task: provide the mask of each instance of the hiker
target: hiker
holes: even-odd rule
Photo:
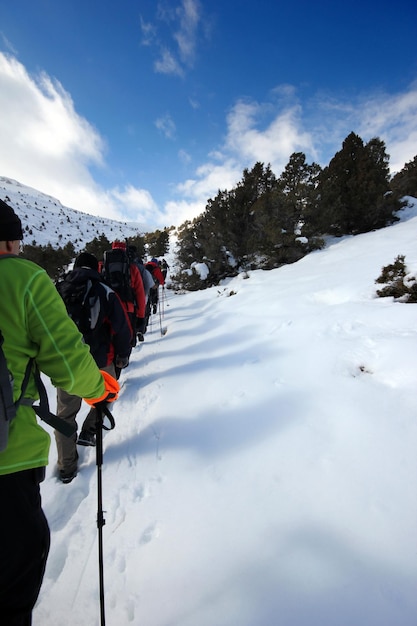
[[[145,268],[151,273],[154,281],[154,285],[151,289],[147,308],[147,319],[149,319],[150,313],[156,314],[157,310],[158,302],[158,295],[159,285],[163,286],[165,283],[164,277],[159,266],[158,260],[155,258],[150,259],[152,260],[145,264]]]
[[[122,370],[128,366],[131,352],[132,330],[125,310],[117,294],[105,284],[98,270],[99,265],[98,260],[94,255],[84,252],[76,258],[73,269],[57,287],[71,317],[82,334],[98,367],[118,379]],[[55,436],[58,454],[57,459],[60,480],[65,484],[69,483],[76,477],[78,457],[77,444],[87,446],[95,446],[97,410],[92,406],[84,421],[77,441],[76,424],[76,417],[81,408],[82,400],[79,396],[69,393],[63,389],[57,388],[57,416],[74,426],[74,435],[67,437],[55,430]]]
[[[129,256],[139,269],[141,275],[145,293],[145,298],[147,302],[150,290],[154,285],[154,281],[152,275],[145,267],[143,261],[137,254],[136,247],[134,246],[128,246],[128,250]]]
[[[29,378],[23,398],[18,405],[16,416],[10,421],[7,446],[0,452],[0,497],[2,504],[2,513],[0,521],[0,622],[2,626],[30,626],[33,609],[41,587],[50,545],[50,529],[41,505],[40,484],[44,479],[50,444],[50,435],[38,424],[32,404],[38,397],[34,367],[28,368],[28,363],[33,358],[40,370],[50,378],[54,384],[80,396],[92,404],[115,399],[119,387],[117,381],[106,374],[101,373],[75,325],[68,316],[64,305],[51,280],[42,268],[30,261],[18,257],[21,241],[23,237],[21,221],[9,205],[0,200],[0,329],[4,337],[3,349],[13,386],[13,400],[18,401],[27,369]]]
[[[164,281],[166,281],[167,274],[168,272],[169,266],[166,260],[163,258],[159,263],[161,270],[162,276],[163,274]]]
[[[145,317],[137,319],[137,337],[140,342],[144,341],[144,335],[146,332],[146,307],[149,297],[151,288],[154,287],[154,280],[151,273],[146,269],[141,258],[137,254],[137,248],[131,244],[127,249],[129,257],[133,263],[137,266],[140,272],[145,294]]]
[[[145,310],[146,304],[145,293],[141,275],[137,266],[129,260],[125,242],[114,241],[111,250],[104,253],[104,259],[101,270],[106,283],[118,294],[127,313],[132,327],[132,347],[136,345],[136,332],[137,320],[145,317]]]

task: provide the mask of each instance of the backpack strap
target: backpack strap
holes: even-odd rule
[[[64,435],[69,437],[77,431],[77,425],[70,424],[61,418],[50,412],[49,403],[46,389],[41,379],[39,369],[36,365],[35,370],[35,380],[40,397],[40,402],[39,406],[33,404],[33,408],[40,419]]]
[[[29,398],[23,398],[20,400],[20,404],[32,407],[35,412],[40,419],[64,435],[68,437],[72,436],[77,431],[77,425],[70,424],[61,418],[50,412],[49,401],[45,386],[41,379],[41,378],[39,369],[35,362],[34,376],[39,395],[39,405],[32,404],[36,401]],[[27,369],[31,368],[33,363],[33,359],[31,359]]]
[[[2,347],[4,342],[4,338],[0,329],[0,398],[2,419],[5,421],[10,421],[15,417],[17,408],[13,400],[12,386],[5,356]]]

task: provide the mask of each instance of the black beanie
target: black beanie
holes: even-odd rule
[[[98,271],[98,260],[94,255],[87,252],[84,252],[79,254],[74,263],[74,267],[87,267]]]
[[[0,200],[0,241],[8,241],[23,240],[23,234],[21,221],[12,208],[2,200]]]

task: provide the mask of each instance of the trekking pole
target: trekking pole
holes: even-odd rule
[[[105,523],[102,500],[102,476],[103,454],[103,429],[110,430],[114,428],[115,424],[114,419],[107,407],[106,401],[96,404],[96,454],[97,476],[97,499],[98,503],[97,516],[98,540],[99,583],[100,609],[100,625],[105,626],[105,607],[104,584],[104,570],[103,547],[103,527]],[[110,428],[105,427],[103,421],[105,414],[110,422]]]
[[[162,321],[161,306],[159,301],[158,305],[159,313],[159,321],[161,337],[164,333],[163,332],[162,325]]]
[[[167,330],[166,326],[164,329],[162,326],[162,322],[161,303],[160,298],[158,298],[158,304],[159,318],[160,332],[161,336],[164,336],[166,334]]]
[[[168,299],[166,294],[165,287],[164,285],[163,288],[163,294],[165,302],[167,307],[169,307]]]
[[[153,331],[152,322],[152,305],[151,303],[150,308],[149,320],[150,326],[150,333],[154,332]]]

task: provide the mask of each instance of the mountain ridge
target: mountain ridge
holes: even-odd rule
[[[15,211],[22,221],[25,244],[44,246],[49,244],[55,247],[62,247],[71,242],[76,251],[81,251],[85,245],[97,237],[104,235],[111,241],[134,237],[147,231],[146,225],[133,222],[121,222],[108,218],[88,214],[65,206],[57,199],[9,177],[0,176],[0,198],[9,204]]]

